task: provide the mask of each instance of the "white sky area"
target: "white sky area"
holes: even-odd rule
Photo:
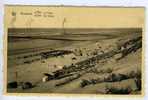
[[[39,6],[41,7],[35,6],[6,6],[5,11],[6,26],[13,28],[61,28],[62,26],[63,20],[66,19],[64,25],[65,28],[126,28],[139,27],[143,27],[144,23],[144,8],[111,8],[87,7],[89,8],[83,7],[47,7]],[[15,15],[12,14],[15,13]]]

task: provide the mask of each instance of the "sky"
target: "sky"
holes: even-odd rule
[[[140,27],[140,28],[144,26],[144,8],[121,8],[116,7],[112,8],[98,7],[72,7],[66,6],[68,7],[42,6],[5,6],[5,27],[14,28],[62,28],[63,26],[63,20],[64,22],[64,27],[67,28],[133,28]]]

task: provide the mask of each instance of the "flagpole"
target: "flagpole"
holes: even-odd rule
[[[62,23],[63,33],[64,35],[66,33],[65,26],[66,19],[65,16]]]

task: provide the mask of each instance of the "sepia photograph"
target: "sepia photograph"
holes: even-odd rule
[[[143,83],[144,77],[143,73],[144,69],[143,62],[144,58],[143,55],[144,21],[144,7],[115,7],[71,6],[33,6],[5,5],[5,24],[4,28],[5,34],[5,43],[7,44],[5,48],[5,67],[4,71],[5,77],[5,93],[34,93],[57,94],[84,94],[127,95],[143,95]]]

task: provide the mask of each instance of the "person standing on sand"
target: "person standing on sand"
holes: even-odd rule
[[[15,73],[16,80],[17,80],[18,74],[17,70]]]

